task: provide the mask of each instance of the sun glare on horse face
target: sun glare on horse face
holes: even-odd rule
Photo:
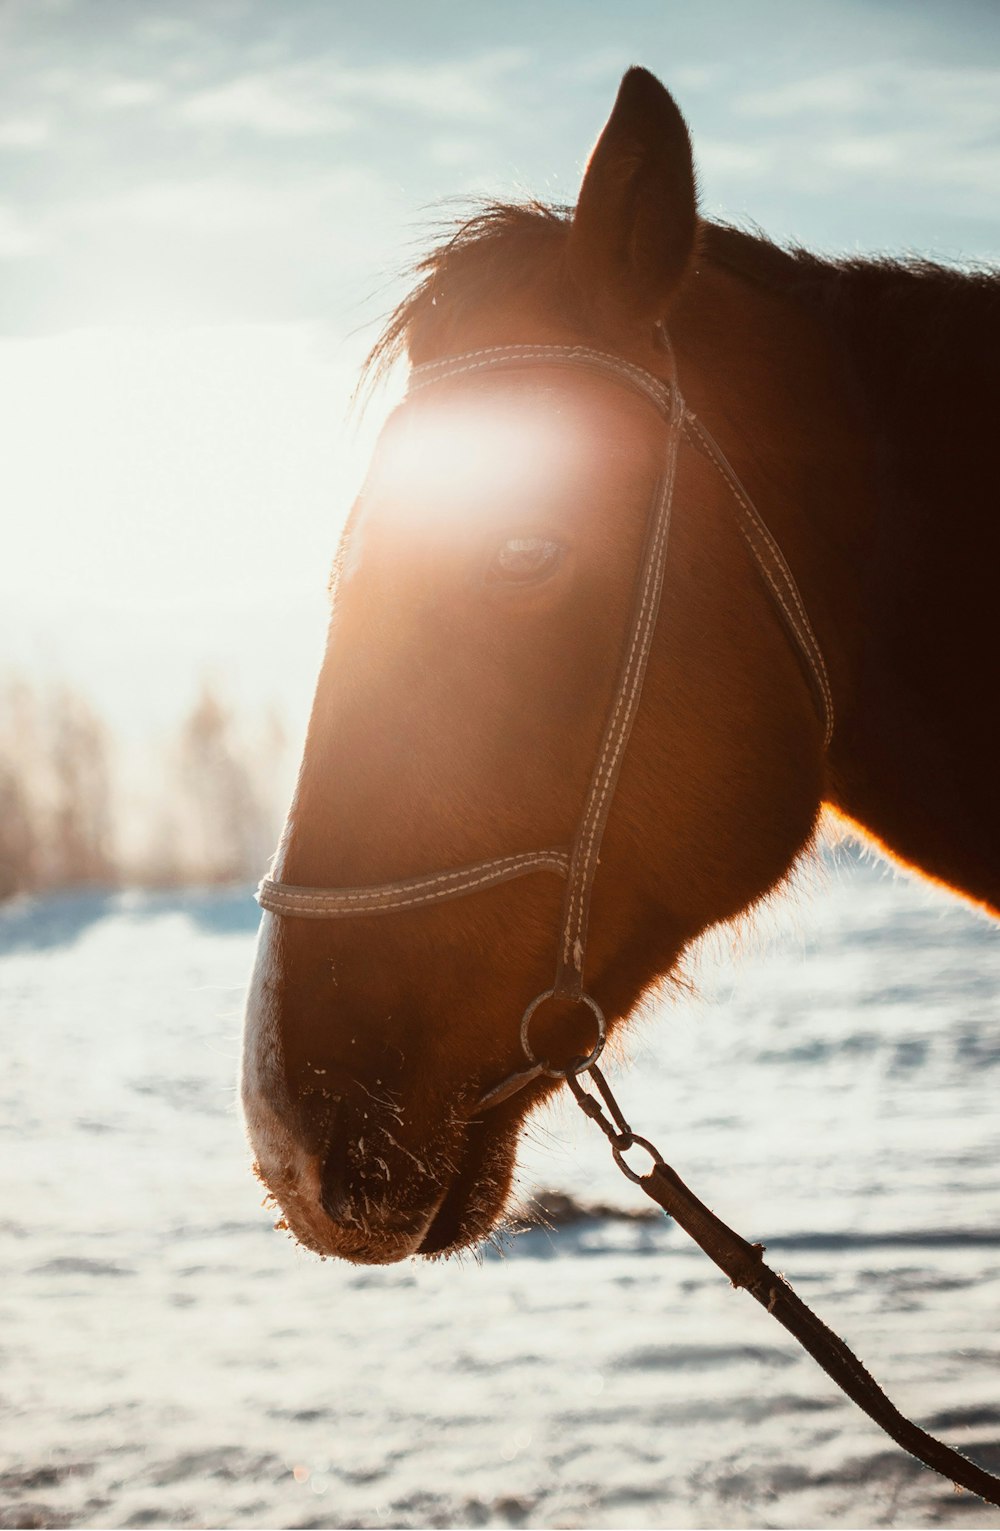
[[[547,410],[533,410],[509,401],[473,401],[409,405],[390,420],[377,449],[365,492],[389,507],[392,516],[419,521],[488,512],[489,508],[537,503],[549,485],[557,485],[569,461],[570,437],[575,435],[579,452],[579,435]]]

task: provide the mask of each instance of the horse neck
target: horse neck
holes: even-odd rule
[[[1000,507],[997,503],[995,439],[1000,397],[1000,278],[971,277],[952,272],[868,265],[843,274],[834,310],[872,454],[873,509],[864,568],[859,572],[860,634],[851,700],[832,753],[833,803],[899,858],[995,909],[1000,909],[1000,802],[995,780],[1000,732],[995,721],[997,576],[1000,571]]]
[[[838,718],[829,758],[828,802],[895,857],[998,911],[1000,907],[1000,797],[995,786],[1000,733],[995,721],[997,576],[1000,569],[1000,539],[994,443],[1000,398],[1000,276],[968,275],[925,265],[860,262],[836,265],[803,255],[795,257],[729,230],[713,230],[708,249],[730,278],[735,274],[756,333],[753,338],[787,375],[789,392],[771,429],[782,487],[777,495],[758,474],[760,501],[796,570],[833,672]]]

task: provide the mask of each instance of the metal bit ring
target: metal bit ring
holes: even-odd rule
[[[575,1002],[585,1004],[591,1011],[597,1022],[597,1039],[591,1051],[583,1058],[574,1058],[565,1068],[555,1068],[536,1057],[530,1045],[529,1035],[531,1020],[542,1003],[556,997],[555,989],[549,989],[536,997],[527,1007],[521,1020],[520,1035],[522,1049],[530,1064],[540,1069],[547,1076],[554,1079],[566,1079],[584,1072],[595,1064],[603,1051],[607,1038],[607,1027],[604,1013],[594,998],[588,994],[581,994]]]

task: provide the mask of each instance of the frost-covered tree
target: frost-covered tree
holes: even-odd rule
[[[36,697],[23,682],[11,679],[0,689],[0,899],[36,889],[42,880],[44,855],[44,828],[41,798],[42,779],[44,775],[44,752],[40,747]]]
[[[244,880],[257,874],[269,850],[272,831],[271,816],[254,781],[250,752],[239,739],[232,715],[207,684],[182,728],[178,767],[183,808],[181,832],[186,843],[185,858],[193,874],[212,881]]]
[[[49,760],[52,788],[52,801],[48,843],[51,883],[62,886],[111,882],[116,874],[114,851],[113,800],[107,730],[84,699],[64,685],[59,687],[51,697],[48,722]]]

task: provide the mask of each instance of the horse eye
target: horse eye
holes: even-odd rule
[[[495,554],[487,572],[488,582],[514,585],[532,583],[553,574],[564,552],[561,543],[537,536],[511,538],[502,544]]]

